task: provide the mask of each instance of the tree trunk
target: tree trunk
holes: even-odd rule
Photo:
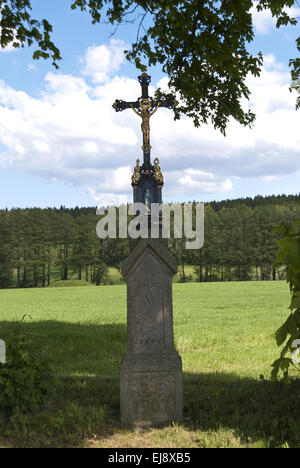
[[[42,286],[44,289],[46,281],[45,274],[45,263],[43,263],[42,266]]]
[[[36,263],[34,266],[34,276],[33,280],[34,280],[33,284],[35,288],[38,287],[38,267]]]
[[[182,255],[182,263],[181,261],[182,265],[182,281],[185,282],[186,282],[185,269],[184,261],[184,257]]]
[[[27,275],[26,267],[24,265],[23,273],[23,277],[22,284],[24,288],[26,287],[26,283]]]
[[[64,280],[68,280],[68,267],[67,263],[68,253],[68,249],[69,248],[65,247],[64,252]]]
[[[202,266],[202,262],[200,262],[199,267],[199,281],[202,282],[203,280],[203,275]]]
[[[18,264],[17,275],[17,288],[20,288],[20,276],[21,274],[20,267]]]
[[[228,280],[230,283],[232,278],[231,277],[231,268],[229,265],[228,270]]]
[[[205,268],[205,282],[209,281],[208,280],[208,267],[206,263]]]

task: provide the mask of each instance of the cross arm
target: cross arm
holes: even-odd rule
[[[139,102],[128,102],[121,100],[116,100],[112,107],[117,111],[115,112],[119,112],[129,108],[133,108],[138,109],[139,107]]]
[[[152,103],[152,107],[156,107],[159,103],[161,108],[162,107],[170,109],[175,109],[175,107],[179,104],[177,100],[173,98],[168,98],[170,99],[166,99],[158,101],[153,101]]]

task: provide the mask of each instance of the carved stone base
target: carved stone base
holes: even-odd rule
[[[168,356],[166,355],[156,359],[152,358],[148,359],[144,357],[139,359],[135,356],[130,357],[126,355],[121,364],[121,419],[123,423],[141,425],[151,425],[169,423],[173,421],[181,421],[183,417],[182,370],[181,358],[176,352],[172,355]]]
[[[144,239],[132,244],[131,253],[122,266],[122,272],[127,282],[127,352],[121,364],[121,419],[123,423],[148,425],[168,423],[182,420],[183,405],[182,382],[182,366],[181,359],[174,347],[173,332],[172,279],[177,270],[177,266],[174,260],[168,252],[167,245],[163,240]]]

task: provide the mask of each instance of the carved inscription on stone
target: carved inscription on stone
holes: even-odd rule
[[[156,282],[145,282],[141,281],[136,284],[134,299],[134,305],[133,310],[134,314],[134,318],[133,322],[134,326],[135,343],[134,347],[136,353],[150,353],[163,351],[165,343],[164,329],[165,325],[164,308],[164,296],[162,286]]]
[[[130,375],[129,390],[129,397],[132,403],[132,409],[135,414],[135,419],[141,421],[146,421],[147,419],[160,421],[168,418],[176,412],[176,397],[175,378],[173,374],[166,372],[153,372],[151,373],[135,373]]]

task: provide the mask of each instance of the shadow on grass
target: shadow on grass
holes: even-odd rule
[[[130,430],[120,424],[119,389],[119,366],[126,349],[126,328],[124,324],[91,325],[71,324],[60,322],[47,321],[35,323],[25,322],[22,326],[22,332],[33,338],[37,343],[46,344],[56,361],[59,377],[55,397],[42,409],[34,415],[15,415],[10,422],[0,421],[0,438],[5,446],[19,447],[26,446],[31,447],[84,446],[87,440],[94,438],[98,439],[114,437],[115,433],[127,433],[130,439]],[[289,386],[268,381],[243,378],[233,374],[218,373],[204,374],[192,374],[184,373],[184,395],[185,403],[183,429],[189,432],[202,431],[218,431],[222,428],[232,430],[243,444],[264,441],[266,446],[275,447],[283,446],[300,447],[300,381],[295,381]],[[5,339],[5,334],[11,327],[11,323],[0,321],[0,337]]]
[[[252,443],[256,441],[264,441],[266,446],[277,447],[284,445],[294,447],[300,445],[300,380],[295,380],[288,386],[280,382],[242,378],[234,374],[213,373],[211,374],[185,374],[184,379],[185,407],[186,423],[189,427],[204,430],[217,430],[221,427],[234,430],[243,443]]]
[[[97,325],[94,323],[72,323],[49,320],[34,322],[27,317],[24,322],[0,322],[0,338],[4,340],[6,335],[12,331],[28,336],[38,345],[46,349],[50,358],[55,364],[56,371],[60,375],[80,374],[87,375],[118,375],[120,361],[126,350],[126,326],[123,324],[105,324]]]

